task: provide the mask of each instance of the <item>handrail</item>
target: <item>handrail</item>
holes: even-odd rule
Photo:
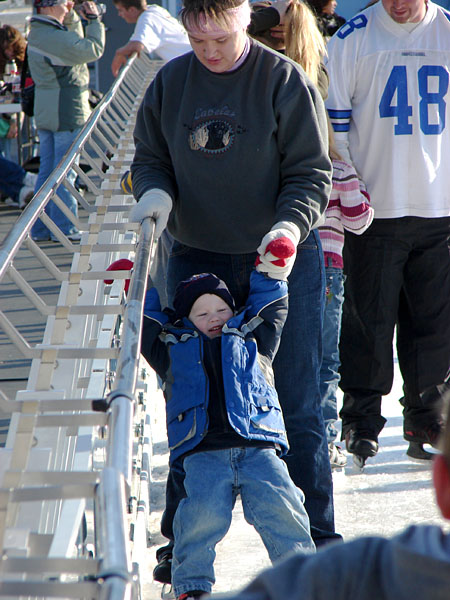
[[[131,474],[131,427],[132,417],[130,400],[134,400],[140,353],[143,308],[154,235],[154,220],[147,218],[142,222],[137,251],[131,279],[126,308],[123,321],[124,325],[121,350],[119,355],[113,388],[108,397],[112,415],[112,425],[108,451],[107,465],[117,469],[124,477],[126,482],[130,484]]]

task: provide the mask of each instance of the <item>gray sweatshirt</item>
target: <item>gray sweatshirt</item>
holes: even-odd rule
[[[450,600],[450,535],[446,534],[438,526],[412,526],[393,538],[369,537],[342,544],[332,545],[312,556],[295,555],[264,572],[240,593],[214,596],[223,600],[416,600]]]
[[[138,113],[135,130],[136,153],[131,167],[134,195],[138,200],[145,191],[154,188],[163,189],[173,198],[174,206],[167,227],[175,239],[188,246],[220,253],[253,253],[265,235],[277,221],[291,221],[299,226],[303,242],[326,208],[331,187],[331,166],[328,156],[327,127],[323,102],[318,92],[298,64],[252,40],[249,55],[241,67],[231,72],[216,74],[205,68],[192,53],[174,59],[161,69],[147,91]]]

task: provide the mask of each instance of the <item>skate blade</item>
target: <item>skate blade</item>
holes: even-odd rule
[[[161,594],[161,599],[164,600],[175,600],[175,595],[171,584],[168,584],[164,583],[162,587]]]
[[[430,450],[423,448],[424,444],[419,442],[410,442],[406,453],[408,457],[414,460],[419,461],[429,461],[431,460],[440,453],[433,448],[434,447],[429,446]]]
[[[353,459],[353,465],[356,471],[361,473],[364,469],[367,458],[359,455],[354,454],[352,455]]]

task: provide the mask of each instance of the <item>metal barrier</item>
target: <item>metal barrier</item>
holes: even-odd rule
[[[10,400],[0,391],[0,409],[12,413],[6,446],[0,450],[0,596],[123,599],[139,597],[139,551],[135,544],[146,544],[146,511],[138,513],[138,504],[148,507],[148,419],[139,373],[141,369],[139,353],[143,302],[153,241],[154,225],[147,218],[140,227],[127,221],[127,213],[134,200],[119,189],[120,176],[130,163],[134,152],[132,136],[135,115],[148,84],[163,63],[144,56],[131,58],[61,162],[16,222],[0,249],[0,283],[7,275],[46,321],[42,343],[32,345],[4,312],[0,310],[0,326],[23,355],[32,360],[27,387]],[[14,265],[23,251],[36,262],[37,268],[44,268],[60,288],[56,305],[50,305]],[[59,268],[30,236],[31,227],[39,217],[72,257],[70,271]],[[50,199],[83,231],[80,245],[72,243],[43,211]],[[131,256],[135,261],[126,302],[123,288],[130,271],[114,271],[114,284],[104,285],[112,273],[105,268],[115,259]],[[86,216],[79,218],[72,214],[55,194],[61,184],[76,196]],[[66,179],[73,168],[95,200],[90,202]],[[129,537],[130,521],[142,520],[131,551]],[[80,157],[91,167],[88,175],[77,165]]]

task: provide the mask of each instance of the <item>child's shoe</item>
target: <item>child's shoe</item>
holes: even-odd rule
[[[166,546],[162,547],[157,550],[156,554],[157,564],[154,568],[153,573],[153,579],[161,583],[167,584],[171,584],[171,577],[172,557],[173,545],[169,544]]]

